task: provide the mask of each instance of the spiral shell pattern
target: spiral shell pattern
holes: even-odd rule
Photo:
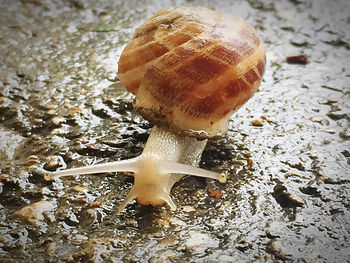
[[[259,87],[265,69],[266,57],[264,45],[254,29],[240,17],[200,7],[174,7],[161,10],[153,16],[137,29],[132,40],[127,44],[120,57],[118,69],[119,78],[126,89],[136,95],[135,102],[135,107],[141,115],[156,125],[165,126],[175,131],[205,138],[221,136],[225,134],[230,116],[248,100]]]

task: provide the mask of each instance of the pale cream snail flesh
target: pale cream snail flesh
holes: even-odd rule
[[[215,11],[201,7],[173,7],[159,11],[137,29],[132,40],[126,46],[121,55],[118,66],[118,74],[121,82],[127,90],[135,94],[134,106],[137,112],[154,124],[146,145],[141,155],[131,159],[54,172],[47,175],[45,179],[82,174],[114,172],[132,172],[134,176],[134,184],[127,197],[118,209],[123,210],[128,203],[136,198],[141,205],[161,205],[166,202],[173,210],[177,208],[169,195],[173,185],[185,175],[192,175],[226,181],[226,177],[217,173],[197,168],[208,138],[224,136],[230,116],[250,98],[259,87],[264,71],[266,60],[264,45],[253,28],[241,18],[230,14]]]

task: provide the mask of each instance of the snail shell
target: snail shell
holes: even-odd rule
[[[225,134],[230,116],[252,96],[260,84],[265,68],[266,59],[264,45],[254,29],[240,17],[200,7],[174,7],[161,10],[152,17],[136,30],[133,38],[125,48],[120,58],[118,70],[119,78],[126,89],[136,95],[135,107],[141,115],[156,125],[165,127],[173,131],[204,138],[221,136]]]

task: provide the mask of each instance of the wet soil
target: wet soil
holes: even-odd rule
[[[286,0],[280,1],[213,1],[185,0],[171,1],[90,1],[0,0],[0,262],[350,262],[350,70],[350,2],[345,0],[321,1]],[[202,157],[201,167],[228,174],[228,180],[225,184],[188,176],[174,186],[172,196],[178,208],[174,213],[167,206],[153,208],[132,203],[121,213],[116,208],[128,193],[133,181],[126,174],[76,177],[45,181],[43,175],[47,171],[133,157],[140,154],[152,126],[133,111],[132,96],[125,91],[117,77],[117,62],[121,52],[137,26],[158,10],[172,5],[199,5],[240,15],[249,21],[258,31],[266,46],[268,63],[263,83],[253,98],[232,117],[226,137],[210,141]]]

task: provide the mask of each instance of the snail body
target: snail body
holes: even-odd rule
[[[135,94],[134,107],[138,113],[155,125],[152,130],[141,155],[131,159],[54,172],[47,175],[47,179],[71,175],[125,171],[134,173],[134,185],[123,203],[118,208],[122,211],[130,201],[136,198],[140,204],[157,206],[166,203],[174,210],[176,207],[170,196],[171,187],[186,174],[216,179],[224,183],[227,178],[217,173],[197,168],[208,138],[219,137],[225,135],[230,116],[252,96],[260,84],[265,67],[265,50],[262,42],[253,28],[242,19],[236,16],[200,7],[174,7],[161,10],[153,16],[137,29],[133,38],[124,49],[119,61],[118,74],[121,82],[127,90]]]

